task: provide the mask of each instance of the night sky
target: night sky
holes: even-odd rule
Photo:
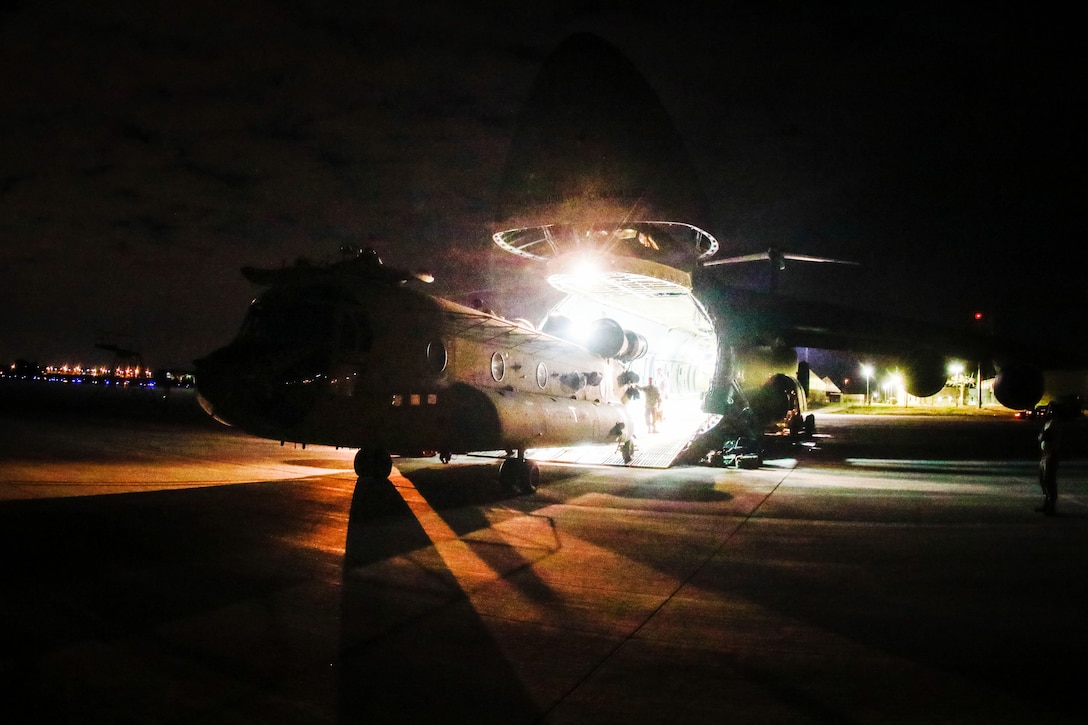
[[[111,342],[138,349],[154,367],[191,367],[191,360],[230,340],[255,290],[237,271],[244,265],[276,266],[299,257],[332,258],[342,243],[374,247],[388,264],[434,271],[434,292],[463,302],[478,296],[509,316],[539,318],[546,296],[531,266],[500,251],[491,241],[502,172],[518,113],[541,65],[558,42],[573,32],[592,31],[615,45],[642,71],[672,117],[709,199],[723,255],[774,247],[862,261],[861,270],[790,267],[783,281],[786,293],[952,324],[983,308],[1001,332],[1084,344],[1086,291],[1083,55],[1078,18],[1025,3],[951,9],[943,3],[909,3],[895,9],[848,3],[720,3],[717,9],[683,10],[670,3],[554,2],[548,4],[371,2],[343,3],[44,3],[26,1],[0,5],[0,361],[28,358],[44,363],[109,361],[94,343]]]

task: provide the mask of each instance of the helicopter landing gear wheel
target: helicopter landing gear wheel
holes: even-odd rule
[[[516,458],[508,458],[502,462],[499,473],[500,483],[503,489],[519,494],[527,494],[535,492],[539,485],[540,477],[539,466],[534,462],[520,456]]]
[[[390,455],[384,450],[380,448],[363,448],[357,452],[354,461],[354,469],[357,475],[361,478],[388,479],[392,469],[392,460]]]

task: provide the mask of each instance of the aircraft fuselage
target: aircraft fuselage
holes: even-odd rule
[[[197,362],[200,392],[214,416],[258,436],[286,441],[383,450],[393,454],[450,453],[564,445],[624,442],[633,430],[626,408],[615,399],[612,363],[575,344],[496,316],[421,293],[409,286],[325,273],[308,279],[271,285],[252,305],[236,341]]]

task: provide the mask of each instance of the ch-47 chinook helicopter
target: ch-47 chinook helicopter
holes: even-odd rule
[[[435,297],[420,289],[429,277],[385,266],[375,252],[352,250],[347,258],[327,264],[300,263],[279,269],[244,268],[243,275],[265,289],[251,305],[235,341],[196,362],[201,402],[210,415],[257,436],[285,441],[356,448],[355,470],[362,477],[385,477],[391,472],[391,456],[438,456],[446,463],[454,453],[507,450],[499,477],[508,488],[525,492],[537,486],[538,468],[525,454],[527,450],[593,444],[614,446],[622,463],[632,462],[639,427],[622,398],[654,375],[675,401],[687,401],[695,411],[709,384],[715,347],[711,322],[691,293],[691,275],[673,265],[672,258],[702,258],[718,249],[715,239],[697,227],[669,221],[579,228],[556,226],[512,230],[494,235],[497,245],[520,256],[546,261],[548,282],[568,295],[539,326]],[[680,444],[687,443],[705,414],[690,419]]]
[[[415,286],[424,277],[385,266],[372,250],[326,265],[298,264],[278,270],[244,269],[245,277],[266,288],[251,306],[235,341],[196,362],[201,401],[209,413],[254,435],[287,441],[359,448],[354,467],[359,476],[384,478],[391,472],[391,454],[407,456],[439,455],[444,462],[457,452],[508,450],[499,478],[507,487],[519,491],[533,490],[540,476],[536,464],[525,458],[526,449],[556,445],[615,444],[626,461],[632,457],[635,425],[620,398],[622,370],[648,353],[647,338],[606,316],[590,322],[588,336],[580,342],[560,330],[539,330],[525,320],[506,320],[493,314],[428,295]]]

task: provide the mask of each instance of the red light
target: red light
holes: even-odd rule
[[[983,315],[981,312],[977,312],[975,313],[974,314],[974,319],[977,321],[982,319]]]

